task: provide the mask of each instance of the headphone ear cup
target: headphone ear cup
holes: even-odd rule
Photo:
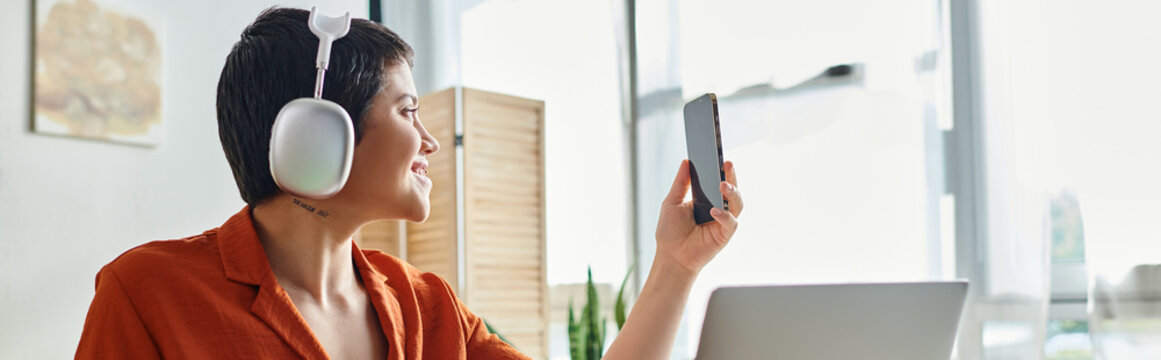
[[[311,199],[325,199],[333,196],[341,190],[348,178],[352,162],[355,137],[351,118],[342,107],[328,100],[309,98],[299,98],[283,106],[278,115],[272,128],[269,151],[270,171],[276,183],[282,190],[294,195]]]

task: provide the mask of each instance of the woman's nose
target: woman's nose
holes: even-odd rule
[[[420,125],[420,129],[422,136],[422,146],[421,151],[425,156],[430,155],[437,152],[440,148],[440,144],[425,128]]]

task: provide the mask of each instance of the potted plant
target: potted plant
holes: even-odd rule
[[[573,300],[570,296],[568,314],[568,331],[570,347],[570,356],[572,360],[594,360],[599,359],[603,356],[604,344],[606,334],[606,318],[600,315],[599,298],[592,278],[591,265],[588,269],[588,276],[586,288],[586,299],[582,306],[579,318],[575,318]],[[621,284],[615,300],[614,309],[614,319],[619,332],[626,319],[624,293],[628,278],[635,268],[635,263],[627,272]]]

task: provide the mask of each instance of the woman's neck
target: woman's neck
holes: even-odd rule
[[[345,294],[360,287],[357,273],[352,260],[352,246],[351,239],[362,223],[354,219],[344,219],[342,214],[332,214],[326,201],[314,201],[295,197],[285,194],[281,194],[252,208],[252,218],[271,267],[280,285],[288,291],[308,296],[324,306],[334,300],[341,300]]]

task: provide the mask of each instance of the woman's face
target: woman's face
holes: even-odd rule
[[[387,67],[384,78],[387,86],[372,99],[372,105],[364,120],[361,141],[355,146],[351,172],[347,183],[338,196],[348,209],[355,210],[358,214],[379,219],[402,219],[418,223],[426,219],[430,210],[429,193],[433,184],[426,174],[427,163],[426,156],[439,150],[439,143],[425,130],[418,117],[418,99],[410,68],[404,63]]]

